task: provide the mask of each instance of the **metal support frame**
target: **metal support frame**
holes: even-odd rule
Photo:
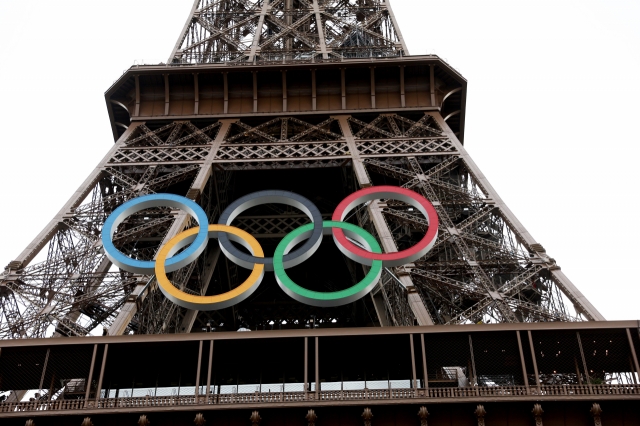
[[[319,400],[320,388],[319,364],[319,339],[316,335],[315,340],[315,386],[316,400]]]
[[[386,269],[371,296],[380,326],[451,324],[496,322],[576,321],[604,319],[510,211],[469,156],[457,135],[463,135],[466,81],[437,57],[404,58],[408,52],[388,0],[370,0],[363,2],[241,0],[232,8],[225,2],[196,0],[170,57],[170,66],[134,67],[106,95],[111,121],[126,129],[111,150],[54,219],[0,276],[0,338],[44,337],[53,323],[55,336],[83,336],[102,325],[109,334],[187,332],[208,314],[176,308],[157,292],[154,277],[115,271],[101,248],[99,233],[105,218],[118,206],[132,197],[178,187],[187,188],[185,196],[202,204],[213,219],[224,206],[232,173],[254,170],[352,168],[349,182],[365,188],[387,179],[430,198],[440,218],[439,236],[430,252],[412,264]],[[115,238],[125,254],[153,258],[158,247],[192,224],[186,213],[161,210],[133,216],[123,223]],[[392,200],[383,204],[376,200],[357,213],[358,222],[378,236],[386,253],[400,250],[430,225],[412,210]],[[220,252],[212,251],[172,276],[175,285],[199,294],[207,293]],[[297,217],[243,217],[243,224],[260,236],[280,236]],[[188,87],[193,82],[193,111],[170,119],[177,105],[171,100],[172,81]],[[389,75],[383,68],[399,66],[396,94],[376,98],[376,76]],[[240,112],[228,101],[238,99],[240,73],[252,74],[252,98]],[[222,105],[206,112],[212,93],[205,93],[204,77],[222,80]],[[164,93],[164,108],[147,117],[149,85],[153,79],[152,93]],[[340,69],[340,94],[335,81],[323,93],[319,112],[317,84]],[[270,79],[269,64],[281,70],[281,110],[278,95],[266,89],[280,84]],[[405,84],[405,68],[430,87],[418,89]],[[31,265],[35,256],[46,248],[46,261]],[[349,88],[370,86],[370,98]],[[311,87],[296,76],[311,71]],[[230,286],[237,275],[231,266],[225,277]],[[356,97],[363,110],[346,110]],[[235,324],[237,311],[233,308],[227,322]],[[397,104],[379,108],[388,98]],[[122,124],[127,112],[132,125]],[[430,100],[416,105],[414,98]]]
[[[371,101],[371,108],[376,108],[376,93],[375,72],[375,67],[373,66],[371,67],[370,68],[370,81]]]
[[[172,64],[191,64],[230,61],[247,63],[315,60],[324,61],[347,57],[399,57],[408,55],[407,48],[388,0],[371,0],[364,9],[361,5],[332,0],[328,2],[311,1],[299,3],[288,1],[275,2],[268,0],[260,2],[250,2],[239,0],[241,7],[230,8],[223,2],[206,3],[196,0],[168,60]]]
[[[417,384],[416,364],[415,359],[415,351],[413,339],[414,334],[410,334],[409,336],[410,344],[411,359],[412,371],[412,388],[416,389],[418,387]]]
[[[527,393],[529,393],[529,386],[525,360],[521,337],[520,335],[520,331],[516,331],[518,346],[523,377],[524,383],[527,389]]]
[[[500,210],[500,214],[505,218],[511,228],[516,234],[518,239],[529,246],[530,250],[539,258],[548,265],[549,270],[555,281],[562,291],[571,301],[576,307],[579,313],[584,313],[589,320],[604,321],[605,319],[599,312],[573,284],[555,264],[555,261],[548,256],[540,244],[537,243],[502,200],[472,159],[464,147],[460,142],[439,113],[433,113],[433,117],[450,139],[459,153],[460,157],[473,175],[477,182],[487,194],[487,198],[491,200],[493,205]]]
[[[214,340],[210,340],[209,351],[208,365],[207,376],[207,381],[206,396],[208,397],[210,394],[211,380],[212,370],[213,352],[214,344]]]
[[[84,406],[87,407],[89,401],[91,386],[91,384],[93,376],[93,371],[94,371],[98,345],[94,343],[92,356],[89,373],[87,381],[85,385],[86,386],[85,399],[84,397],[85,402]]]
[[[361,187],[371,186],[370,181],[359,155],[354,136],[351,131],[348,121],[348,116],[336,116],[341,128],[342,132],[349,146],[353,165],[357,181]],[[385,252],[394,252],[398,251],[392,234],[382,214],[378,201],[373,201],[368,205],[369,216],[382,243],[383,248]],[[407,291],[408,302],[419,325],[433,325],[434,323],[430,315],[421,300],[419,294],[411,290],[414,286],[411,277],[407,274],[403,274],[397,277]],[[378,313],[380,323],[384,322],[379,311]]]
[[[282,88],[283,104],[282,108],[283,112],[287,112],[287,87],[286,70],[282,70]]]
[[[308,337],[305,337],[304,340],[304,389],[305,393],[309,391],[308,387],[309,383],[308,378]]]
[[[638,359],[637,353],[635,347],[630,331],[627,327],[626,332],[631,352],[638,380],[640,380],[640,365]]]
[[[536,356],[535,349],[533,341],[532,334],[530,330],[527,331],[530,348],[535,377],[538,394],[541,394],[541,385],[539,373],[538,369]]]
[[[423,374],[424,388],[428,389],[429,385],[428,384],[428,371],[427,369],[426,350],[424,338],[424,334],[420,334],[421,345],[422,359]]]
[[[106,213],[130,197],[159,190],[178,181],[191,180],[186,197],[203,201],[215,169],[225,171],[261,169],[266,164],[273,168],[320,167],[351,166],[358,185],[363,188],[373,184],[370,173],[386,175],[432,200],[441,220],[440,236],[428,256],[412,265],[384,271],[382,282],[371,294],[379,325],[454,324],[484,321],[564,321],[603,319],[574,287],[540,245],[534,241],[493,190],[439,113],[429,112],[416,121],[397,114],[381,114],[366,123],[354,115],[339,114],[314,125],[296,117],[284,116],[252,126],[230,117],[199,128],[184,119],[151,129],[143,122],[134,122],[54,220],[3,274],[2,283],[11,290],[4,299],[4,336],[38,337],[44,334],[47,324],[57,324],[56,335],[84,335],[101,323],[112,334],[122,334],[142,325],[144,332],[190,331],[200,313],[179,311],[178,322],[149,327],[145,324],[177,311],[166,303],[159,310],[148,304],[162,302],[161,296],[146,300],[156,290],[152,277],[124,276],[111,272],[109,259],[91,254],[98,244],[95,230]],[[76,247],[76,271],[92,271],[94,277],[82,283],[94,299],[111,307],[105,318],[96,317],[90,325],[78,324],[79,312],[74,306],[88,299],[86,295],[66,305],[59,305],[46,318],[37,314],[47,306],[34,304],[34,313],[20,312],[12,298],[34,301],[18,284],[23,281],[42,286],[53,276],[41,272],[70,252],[67,239],[81,234],[82,252]],[[392,204],[369,203],[362,224],[372,224],[386,252],[398,250],[396,241],[406,235],[406,228],[425,229],[424,220]],[[118,235],[133,239],[142,234],[160,243],[189,225],[185,214],[156,219],[153,223]],[[60,270],[57,291],[77,292],[71,282],[83,274]],[[215,267],[214,254],[202,259],[212,266],[202,273],[198,291],[205,292]],[[50,260],[28,267],[29,261],[49,242]],[[258,221],[245,223],[257,236],[278,231],[264,229]],[[123,193],[103,196],[98,190],[106,185],[117,185]],[[544,299],[529,301],[524,293],[534,286]],[[450,303],[455,299],[473,303],[463,311]],[[572,315],[562,300],[566,297],[577,309]],[[461,221],[460,216],[460,205],[471,212]],[[274,224],[276,218],[263,218]],[[496,280],[503,275],[506,282]],[[182,278],[188,280],[190,271]]]
[[[202,358],[203,342],[201,339],[199,343],[198,358],[196,377],[196,383],[194,395],[197,399],[199,397],[200,385],[200,380],[201,370]]]
[[[198,73],[193,73],[194,79],[194,115],[198,115],[199,113],[199,97],[200,93],[199,88],[199,80]]]
[[[96,390],[96,403],[100,398],[100,394],[102,387],[105,369],[107,360],[108,350],[109,345],[105,344],[100,371],[99,378]]]

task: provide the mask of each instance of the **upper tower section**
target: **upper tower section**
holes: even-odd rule
[[[169,63],[204,64],[227,62],[249,63],[340,60],[346,58],[389,57],[409,55],[388,0],[195,0],[189,17],[169,59]]]

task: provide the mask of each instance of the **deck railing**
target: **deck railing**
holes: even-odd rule
[[[217,405],[285,403],[324,401],[390,400],[413,399],[457,399],[489,397],[494,398],[533,397],[537,399],[548,397],[555,398],[559,396],[588,397],[594,396],[619,395],[640,396],[640,385],[621,385],[599,384],[597,385],[551,385],[531,386],[459,387],[418,389],[350,390],[311,392],[286,392],[218,394],[195,396],[154,396],[92,399],[87,401],[81,399],[45,401],[13,402],[0,403],[0,413],[27,411],[64,411],[124,408],[136,408],[182,406],[198,406]]]

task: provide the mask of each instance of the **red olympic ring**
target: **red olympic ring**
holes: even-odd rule
[[[373,260],[381,260],[386,267],[398,266],[415,261],[425,255],[433,246],[437,237],[439,221],[435,208],[426,198],[411,190],[394,186],[372,186],[355,192],[347,197],[341,202],[333,213],[332,220],[341,222],[353,208],[365,202],[377,199],[394,199],[408,203],[420,211],[428,221],[429,226],[427,232],[420,242],[408,249],[397,252],[383,253],[372,253],[357,246],[347,239],[342,229],[333,227],[333,234],[334,240],[342,253],[353,260],[366,265],[372,265]]]

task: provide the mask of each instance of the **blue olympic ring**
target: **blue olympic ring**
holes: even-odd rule
[[[208,218],[204,210],[195,202],[185,197],[164,193],[146,195],[127,201],[112,212],[105,222],[102,231],[102,240],[105,253],[114,265],[131,272],[150,275],[155,273],[155,260],[147,261],[133,259],[120,252],[114,245],[112,240],[117,226],[129,216],[139,211],[154,207],[171,207],[178,208],[188,213],[197,221],[200,226],[199,232],[191,245],[180,253],[172,257],[166,261],[166,271],[171,272],[181,268],[195,260],[204,250],[208,242]]]

